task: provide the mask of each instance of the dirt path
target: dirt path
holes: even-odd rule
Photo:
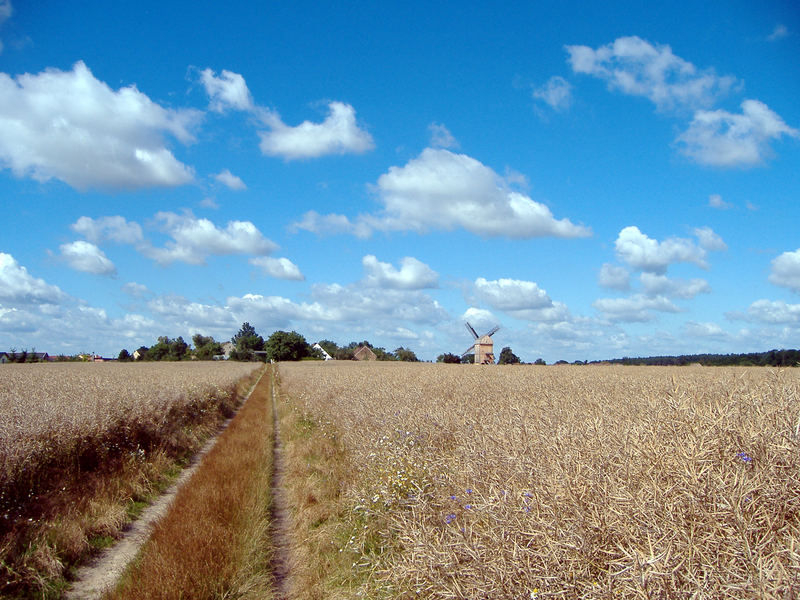
[[[77,570],[76,579],[64,595],[67,600],[97,600],[107,591],[114,587],[128,565],[136,556],[139,550],[149,537],[156,521],[166,514],[179,489],[190,479],[204,457],[214,446],[223,431],[228,425],[235,415],[223,423],[219,431],[193,457],[176,481],[151,505],[146,508],[138,519],[123,533],[123,537],[112,546],[106,549],[90,562]],[[246,396],[243,406],[264,375],[263,372]]]
[[[290,541],[289,526],[288,501],[284,484],[285,470],[285,464],[284,451],[280,439],[279,421],[277,413],[277,399],[276,382],[273,376],[272,396],[273,408],[273,432],[274,438],[273,461],[273,474],[271,486],[273,498],[273,503],[271,519],[271,538],[275,549],[271,566],[274,585],[274,600],[288,600],[290,564],[289,557],[289,545]]]

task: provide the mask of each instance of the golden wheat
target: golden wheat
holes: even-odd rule
[[[361,574],[356,595],[419,598],[784,598],[800,596],[800,371],[749,368],[543,367],[487,367],[369,363],[303,364],[280,364],[283,390],[296,410],[314,421],[343,447],[351,475],[341,483],[349,510],[349,537],[338,542],[338,551],[351,557],[353,571]]]

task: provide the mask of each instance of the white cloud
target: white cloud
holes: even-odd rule
[[[800,249],[793,252],[785,252],[774,259],[771,264],[771,272],[768,279],[772,283],[779,286],[787,288],[797,293],[800,293]]]
[[[162,264],[169,264],[176,261],[199,265],[204,264],[207,257],[213,255],[247,254],[264,255],[275,250],[278,246],[266,238],[250,221],[229,221],[224,229],[220,229],[207,219],[197,218],[190,214],[179,215],[171,212],[158,212],[155,218],[162,228],[172,239],[162,248],[154,247],[148,244],[139,248],[142,254]]]
[[[701,338],[722,339],[728,339],[731,337],[729,333],[725,331],[718,325],[714,323],[688,321],[685,326],[685,331],[688,336]]]
[[[459,227],[485,237],[499,236],[518,239],[549,236],[570,238],[591,236],[591,229],[571,223],[568,219],[556,220],[548,207],[510,188],[509,184],[493,170],[467,155],[453,153],[447,150],[427,148],[403,167],[390,167],[389,172],[380,176],[377,186],[379,198],[385,207],[381,215],[363,219],[378,230],[412,230],[421,232],[431,229],[451,230]]]
[[[722,209],[727,209],[731,208],[731,204],[728,203],[723,200],[721,195],[717,194],[711,194],[709,197],[708,206],[713,208]]]
[[[175,295],[166,295],[151,299],[147,304],[148,309],[154,314],[168,319],[173,328],[190,329],[209,328],[220,328],[225,327],[232,329],[240,323],[234,314],[225,306],[208,305],[196,302],[192,302],[181,296]]]
[[[367,255],[361,260],[366,272],[365,285],[382,288],[412,290],[438,287],[438,274],[427,265],[412,257],[405,257],[400,260],[401,266],[399,270],[389,263],[380,262],[374,255]]]
[[[422,233],[432,229],[448,231],[459,227],[483,237],[505,237],[515,239],[525,239],[548,236],[569,238],[591,236],[591,229],[582,225],[575,225],[567,219],[556,220],[548,207],[513,189],[511,182],[480,162],[466,155],[453,153],[445,149],[426,148],[417,158],[411,160],[403,167],[390,167],[389,172],[381,175],[375,188],[379,201],[385,206],[379,214],[361,215],[354,220],[338,214],[321,215],[313,211],[307,212],[301,221],[291,224],[290,229],[295,231],[303,229],[317,233],[351,233],[360,237],[367,237],[374,231],[412,230]]]
[[[710,293],[711,289],[707,281],[702,279],[682,280],[684,279],[671,279],[665,276],[647,272],[640,273],[640,280],[642,284],[644,293],[649,296],[659,296],[676,297],[686,299],[691,299],[701,293]]]
[[[479,298],[494,308],[505,312],[544,308],[552,306],[553,302],[544,290],[539,287],[535,282],[503,278],[491,281],[479,277],[475,282],[475,290]]]
[[[65,299],[66,295],[57,286],[48,284],[42,279],[31,276],[25,267],[20,265],[12,255],[0,252],[0,300],[4,305],[13,304],[17,305],[32,304],[49,304],[58,303]]]
[[[246,294],[241,297],[229,297],[227,301],[228,307],[241,319],[253,322],[268,324],[279,327],[288,326],[291,322],[303,320],[322,321],[336,321],[338,316],[335,311],[331,311],[319,303],[296,303],[289,299],[278,296],[265,296],[258,294]]]
[[[298,266],[287,258],[276,258],[260,256],[249,259],[250,264],[259,267],[268,275],[278,279],[300,281],[304,281],[305,277],[301,272]]]
[[[122,291],[128,295],[135,298],[141,298],[149,295],[150,291],[146,285],[134,282],[130,282],[122,285]]]
[[[683,153],[700,164],[719,167],[748,167],[760,164],[771,154],[770,141],[779,139],[784,135],[795,138],[800,138],[800,131],[789,126],[774,112],[763,103],[757,100],[746,100],[741,104],[742,114],[734,114],[724,110],[704,111],[697,111],[687,130],[676,139]]]
[[[610,89],[618,89],[626,94],[646,97],[662,110],[666,110],[685,107],[690,108],[709,106],[716,98],[726,94],[736,83],[736,79],[729,76],[718,77],[711,69],[699,70],[691,63],[673,54],[669,45],[654,45],[636,36],[620,37],[611,43],[596,49],[579,45],[566,46],[570,64],[574,72],[588,74],[606,81]]]
[[[70,227],[73,231],[81,235],[91,242],[97,244],[107,241],[125,244],[137,244],[143,241],[142,229],[138,223],[127,221],[123,216],[111,216],[94,219],[83,215]]]
[[[77,62],[71,71],[49,69],[37,74],[22,74],[13,79],[5,73],[0,73],[0,161],[19,177],[30,176],[39,181],[57,178],[78,189],[90,187],[113,188],[139,188],[151,186],[177,186],[193,180],[192,169],[178,161],[165,145],[164,136],[168,134],[185,143],[194,140],[190,129],[200,120],[198,111],[166,109],[153,102],[133,85],[115,91],[95,78],[83,62]]]
[[[312,210],[305,213],[300,221],[291,224],[289,227],[289,232],[296,232],[300,230],[305,230],[313,233],[322,234],[350,234],[363,239],[368,237],[372,234],[372,229],[367,223],[362,220],[354,222],[344,215],[334,214],[322,215]]]
[[[225,169],[213,177],[220,183],[233,190],[239,191],[247,189],[247,187],[241,178],[231,173],[229,169]]]
[[[260,148],[262,153],[272,156],[280,156],[288,160],[311,158],[332,154],[363,153],[374,148],[374,143],[370,134],[356,125],[355,110],[351,105],[335,101],[329,103],[329,114],[322,123],[313,123],[306,121],[295,127],[287,126],[276,113],[265,113],[262,119],[271,130],[258,132],[261,139]]]
[[[745,314],[735,312],[727,314],[728,318],[772,324],[795,324],[800,323],[800,304],[789,304],[783,301],[773,301],[762,299],[752,303]]]
[[[430,146],[436,148],[459,148],[459,143],[447,128],[443,124],[431,123],[428,128],[431,133],[431,137]]]
[[[603,288],[627,291],[630,287],[630,273],[623,267],[613,265],[605,262],[602,266],[598,275],[598,284]]]
[[[708,251],[724,251],[728,249],[727,245],[722,238],[709,227],[705,227],[695,228],[691,231],[698,240],[699,246]]]
[[[223,70],[220,77],[216,76],[213,70],[208,68],[200,72],[200,79],[210,99],[209,108],[217,112],[223,112],[229,108],[244,111],[251,111],[255,108],[251,94],[242,75],[227,70]]]
[[[572,100],[571,84],[562,77],[558,76],[553,76],[542,86],[533,90],[532,94],[534,98],[545,103],[555,110],[561,112],[569,108]]]
[[[636,294],[628,298],[600,298],[593,303],[594,307],[612,321],[633,322],[646,322],[655,319],[654,311],[659,312],[677,313],[680,309],[665,297],[661,296],[652,297],[641,294]]]
[[[776,41],[784,38],[788,36],[789,34],[788,28],[782,24],[777,24],[774,28],[772,32],[767,38],[768,41]]]
[[[116,275],[117,270],[112,261],[108,259],[101,249],[94,244],[83,240],[79,240],[71,243],[61,244],[60,248],[62,259],[72,268],[79,271],[86,272],[97,275],[103,275],[112,276]]]
[[[676,238],[669,238],[660,243],[644,234],[636,226],[628,226],[621,230],[615,243],[616,254],[619,258],[634,268],[655,273],[663,274],[670,264],[681,262],[693,263],[703,268],[707,268],[705,248],[688,239]],[[703,234],[705,241],[712,240],[713,231],[709,230]],[[696,233],[705,230],[695,230]]]
[[[484,309],[474,307],[470,307],[460,316],[460,320],[469,322],[479,333],[481,335],[497,324],[497,319],[491,311]]]
[[[338,320],[359,323],[373,321],[386,327],[396,327],[398,321],[406,321],[414,323],[437,323],[449,317],[438,302],[423,292],[416,290],[408,290],[372,288],[357,284],[346,286],[331,284],[313,286],[312,293],[314,300],[327,308]]]

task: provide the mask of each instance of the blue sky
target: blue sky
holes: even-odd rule
[[[483,330],[499,323],[495,350],[508,345],[524,360],[567,361],[662,354],[753,351],[800,346],[800,69],[800,18],[793,2],[619,3],[434,3],[270,3],[122,2],[0,2],[0,202],[4,218],[0,243],[0,347],[71,353],[87,351],[111,355],[168,337],[201,333],[226,341],[247,320],[265,337],[277,329],[298,331],[310,341],[329,338],[341,344],[366,339],[389,350],[409,346],[423,359],[464,351],[471,342],[464,320]]]

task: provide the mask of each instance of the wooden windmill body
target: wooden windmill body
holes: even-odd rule
[[[466,327],[475,339],[474,345],[462,354],[462,358],[469,354],[475,354],[474,364],[482,365],[483,364],[494,364],[495,360],[493,352],[493,341],[491,336],[499,330],[499,326],[496,326],[482,336],[479,336],[473,327],[466,321]]]

